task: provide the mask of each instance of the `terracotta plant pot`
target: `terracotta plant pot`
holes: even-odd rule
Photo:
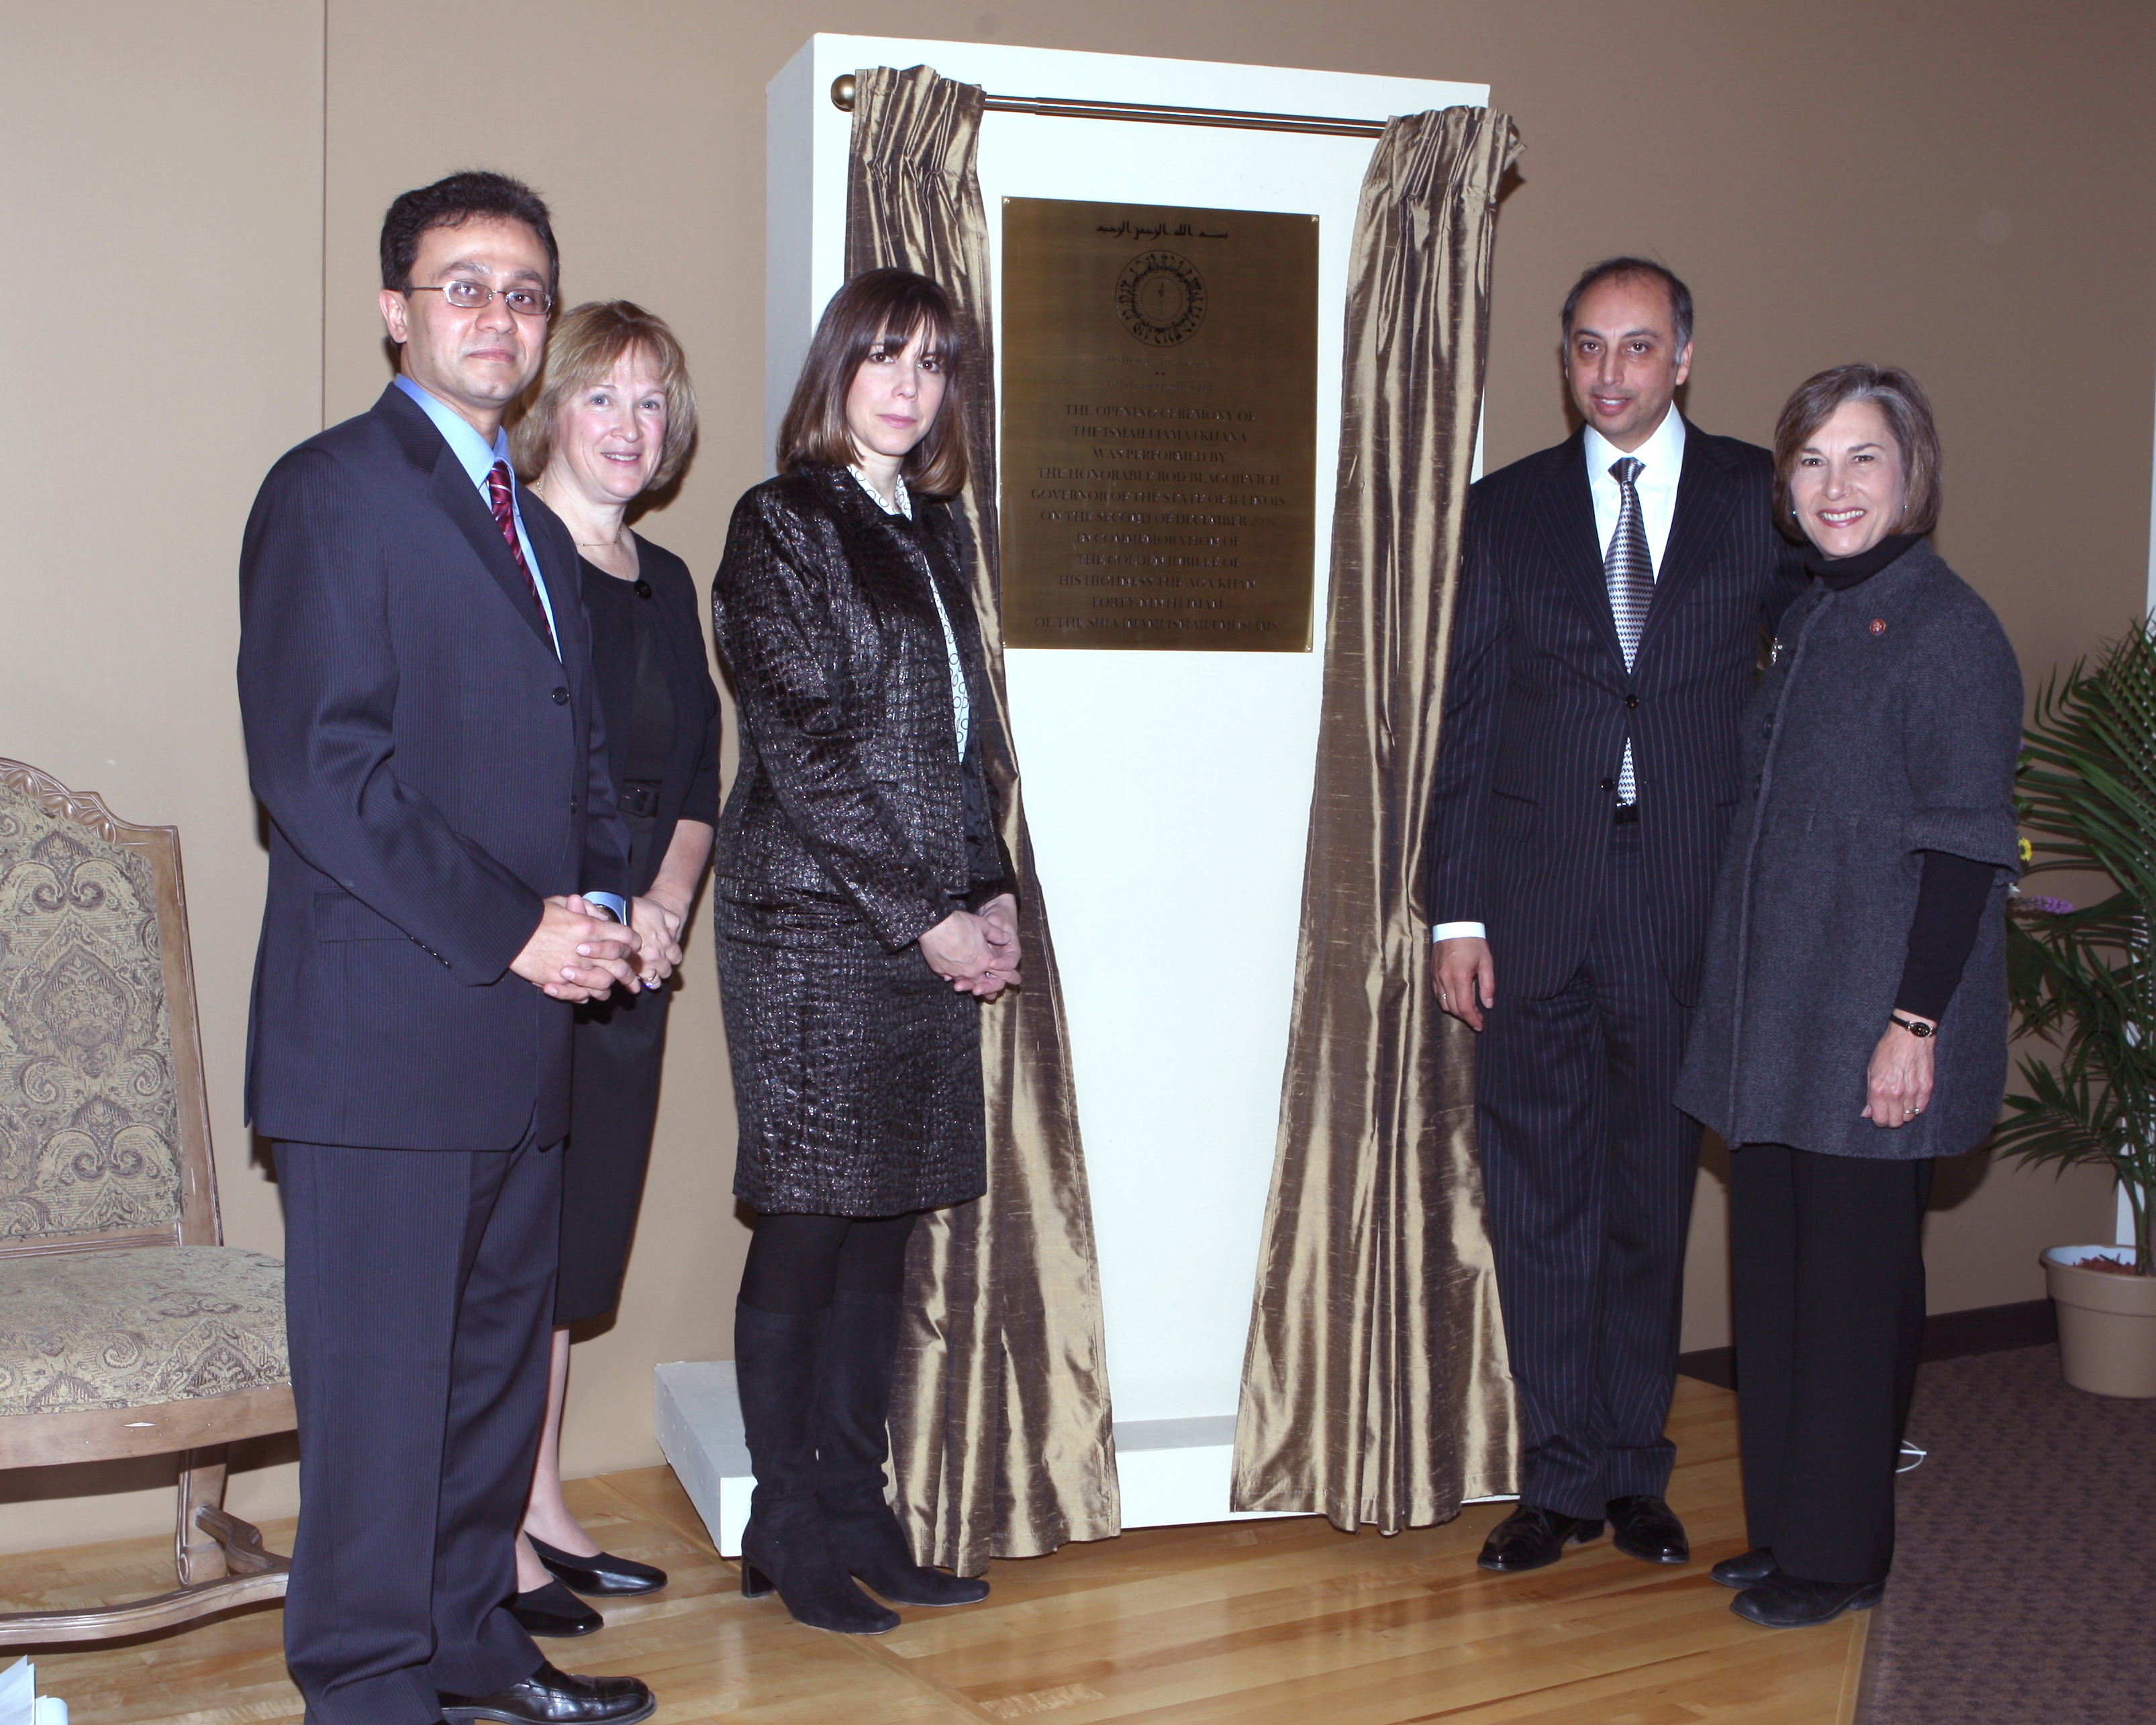
[[[2069,1385],[2097,1394],[2133,1399],[2156,1398],[2156,1276],[2118,1274],[2081,1266],[2091,1256],[2131,1257],[2132,1247],[2082,1245],[2051,1248],[2041,1256],[2057,1317],[2063,1374]]]

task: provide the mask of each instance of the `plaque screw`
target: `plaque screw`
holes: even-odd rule
[[[834,79],[830,87],[830,98],[834,107],[842,111],[851,112],[855,105],[856,93],[856,78],[854,73],[844,73]]]

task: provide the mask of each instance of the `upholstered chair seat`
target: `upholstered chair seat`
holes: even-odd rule
[[[0,1260],[0,1416],[142,1407],[288,1385],[281,1261],[244,1250],[209,1245],[182,1245]]]

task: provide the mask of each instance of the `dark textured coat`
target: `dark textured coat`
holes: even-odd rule
[[[985,1144],[978,1003],[935,977],[913,942],[952,911],[1009,888],[1011,868],[998,839],[967,836],[968,769],[956,749],[947,650],[928,583],[934,580],[953,629],[969,691],[977,811],[1012,773],[987,675],[968,578],[971,552],[947,505],[916,498],[915,521],[885,514],[844,470],[813,468],[779,477],[749,490],[737,506],[713,591],[714,631],[737,693],[741,765],[720,820],[715,895],[721,989],[740,1119],[735,1191],[757,1210],[876,1216],[965,1201],[985,1189]]]
[[[2018,662],[1990,607],[1922,542],[1867,581],[1838,593],[1816,583],[1783,619],[1774,660],[1747,709],[1745,798],[1717,892],[1702,997],[1676,1101],[1732,1143],[1773,1142],[1829,1154],[1904,1160],[1966,1151],[1992,1127],[2005,1091],[2008,1030],[2003,900],[2020,867],[2012,793],[2024,701]],[[1869,1061],[1893,1007],[1928,849],[1994,865],[1996,882],[1960,983],[1938,1029],[1933,1098],[1919,1119],[1890,1131],[1863,1120]]]
[[[522,512],[560,634],[560,655],[487,505],[426,413],[393,385],[370,411],[306,439],[275,464],[257,496],[242,547],[239,688],[252,785],[270,820],[269,882],[249,1020],[247,1101],[253,1124],[269,1138],[377,1148],[473,1150],[557,1141],[567,1131],[572,1008],[507,971],[541,921],[543,897],[587,890],[628,891],[628,835],[615,810],[572,536],[528,490]]]
[[[714,635],[733,676],[741,716],[740,767],[721,819],[715,867],[721,893],[744,903],[820,910],[844,905],[865,919],[888,950],[899,951],[948,915],[974,883],[965,836],[965,788],[952,721],[947,648],[916,547],[926,546],[967,670],[973,730],[990,782],[1008,783],[1007,753],[988,684],[966,570],[972,558],[954,512],[943,502],[916,499],[916,522],[886,515],[844,470],[814,468],[778,477],[749,490],[737,507],[713,593]]]
[[[1486,925],[1501,995],[1545,999],[1571,980],[1583,959],[1609,841],[1615,783],[1627,738],[1632,740],[1646,869],[1659,890],[1650,909],[1658,961],[1678,999],[1691,1002],[1713,883],[1739,790],[1738,721],[1763,636],[1801,588],[1801,567],[1771,524],[1771,462],[1766,450],[1687,425],[1675,515],[1633,669],[1626,671],[1611,609],[1580,434],[1485,477],[1470,493],[1431,814],[1426,912],[1432,925],[1466,920]]]

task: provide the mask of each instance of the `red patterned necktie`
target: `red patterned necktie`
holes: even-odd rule
[[[554,639],[552,626],[534,575],[526,562],[516,531],[511,498],[510,472],[506,462],[497,461],[488,473],[487,485],[492,512],[518,570],[524,575],[542,620],[547,623],[549,636],[559,653],[558,641]]]

